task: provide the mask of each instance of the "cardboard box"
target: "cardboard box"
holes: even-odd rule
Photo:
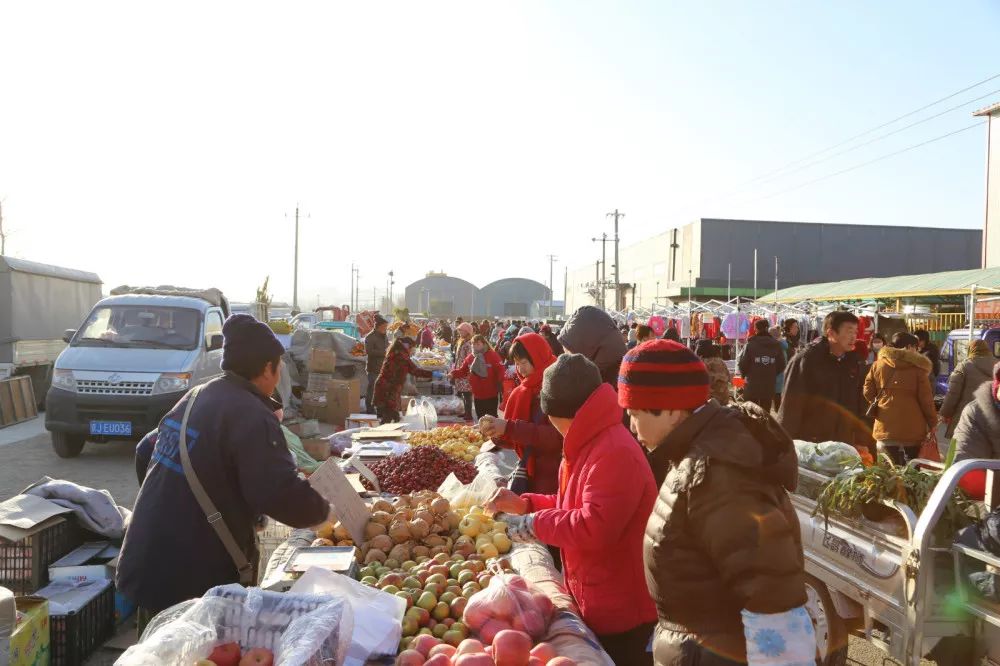
[[[335,378],[332,373],[311,372],[308,376],[306,388],[306,391],[312,393],[325,393],[331,383]]]
[[[301,415],[306,419],[324,419],[326,415],[327,405],[327,399],[325,394],[305,392],[302,397]]]
[[[68,579],[80,582],[96,580],[115,580],[114,567],[109,564],[119,555],[119,549],[106,540],[86,543],[72,551],[49,566],[49,580]]]
[[[333,373],[336,369],[336,353],[332,350],[314,348],[310,350],[310,354],[308,364],[308,370],[311,372],[326,373]]]
[[[302,439],[302,445],[306,452],[314,459],[321,462],[326,460],[331,456],[330,443],[328,439]]]
[[[10,638],[9,649],[9,666],[46,666],[50,660],[50,637],[49,604],[45,598],[33,597],[18,597],[15,601],[17,610],[24,614],[20,625],[16,627]]]
[[[349,416],[360,411],[360,401],[361,397],[360,382],[358,378],[347,379],[333,379],[328,386],[326,397],[326,405],[327,423],[344,427]]]

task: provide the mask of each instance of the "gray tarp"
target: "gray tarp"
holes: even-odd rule
[[[0,345],[17,340],[60,340],[65,330],[78,328],[94,305],[102,296],[100,279],[94,274],[4,257],[0,257]]]

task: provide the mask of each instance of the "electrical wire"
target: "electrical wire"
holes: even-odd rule
[[[1000,72],[985,79],[902,115],[826,148],[789,163],[784,166],[750,180],[739,187],[754,183],[784,171],[825,153],[845,145],[891,125],[899,121],[914,115],[991,81],[1000,78]]]
[[[791,187],[752,200],[748,203],[764,200],[833,178],[910,151],[984,125],[986,121],[980,121],[971,125],[924,141],[861,163]]]
[[[759,181],[761,184],[773,181],[805,170],[817,165],[868,146],[894,135],[945,115],[968,105],[996,95],[1000,93],[1000,88],[979,97],[967,101],[940,112],[873,138],[865,142],[806,164],[790,172]]]

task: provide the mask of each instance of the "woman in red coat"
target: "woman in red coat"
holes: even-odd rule
[[[452,378],[468,378],[471,386],[476,415],[479,419],[485,416],[498,417],[499,395],[505,372],[505,367],[501,358],[492,348],[485,336],[477,335],[473,337],[472,351],[451,374]]]
[[[541,395],[542,409],[564,437],[564,455],[560,469],[558,493],[550,494],[524,494],[519,497],[504,489],[497,491],[488,509],[501,512],[513,541],[533,538],[560,549],[566,583],[584,619],[616,664],[652,665],[652,654],[647,651],[658,614],[647,587],[643,559],[643,535],[658,493],[652,472],[639,445],[622,423],[623,414],[614,389],[603,381],[598,367],[580,354],[563,355],[545,374]]]
[[[395,340],[389,348],[380,373],[375,385],[373,396],[373,402],[381,424],[398,422],[400,418],[401,400],[401,394],[407,375],[411,374],[416,377],[431,378],[433,373],[419,368],[412,360],[410,356],[410,350],[416,342],[411,338],[403,337]]]
[[[504,419],[487,416],[480,419],[479,425],[482,433],[500,447],[515,450],[520,460],[519,467],[510,488],[516,492],[555,493],[558,487],[558,470],[562,455],[562,436],[544,415],[541,408],[540,395],[544,370],[555,362],[548,342],[538,334],[530,333],[516,338],[511,348],[510,357],[514,362],[521,382],[511,393],[505,406]]]

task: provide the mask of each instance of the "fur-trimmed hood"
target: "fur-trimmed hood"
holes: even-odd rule
[[[914,366],[929,374],[932,369],[932,362],[926,357],[918,352],[905,349],[900,349],[889,347],[884,347],[879,351],[878,359],[885,361],[886,364],[892,367],[901,369],[907,365]]]

